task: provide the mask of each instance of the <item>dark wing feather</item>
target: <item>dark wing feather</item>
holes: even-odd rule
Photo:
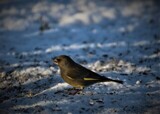
[[[72,68],[67,72],[67,76],[71,77],[70,78],[82,80],[87,79],[85,80],[89,79],[87,80],[91,79],[96,80],[101,80],[106,78],[102,76],[101,76],[98,74],[82,66],[78,64],[74,65],[75,67]]]

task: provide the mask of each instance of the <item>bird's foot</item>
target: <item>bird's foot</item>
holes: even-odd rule
[[[70,89],[68,89],[68,94],[71,95],[81,94],[83,90],[82,89],[72,88]]]

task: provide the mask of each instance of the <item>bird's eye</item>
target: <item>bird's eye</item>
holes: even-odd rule
[[[59,62],[62,60],[58,59],[56,60]]]

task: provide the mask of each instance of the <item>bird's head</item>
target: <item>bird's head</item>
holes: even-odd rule
[[[52,61],[60,67],[64,67],[72,63],[73,63],[73,61],[69,56],[65,55],[62,55],[52,58]]]

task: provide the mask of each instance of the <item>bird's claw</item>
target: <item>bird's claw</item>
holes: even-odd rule
[[[81,94],[82,93],[82,89],[70,88],[72,89],[68,89],[68,94],[71,95]]]

